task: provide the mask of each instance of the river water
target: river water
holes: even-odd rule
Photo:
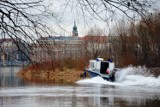
[[[1,67],[0,70],[0,107],[160,107],[160,77],[153,77],[152,74],[148,73],[145,68],[141,67],[131,67],[125,68],[116,74],[116,82],[112,83],[113,82],[104,81],[101,77],[97,77],[90,79],[84,79],[76,82],[75,84],[69,85],[51,84],[53,85],[40,84],[36,84],[28,83],[17,77],[16,74],[20,68],[14,67]]]

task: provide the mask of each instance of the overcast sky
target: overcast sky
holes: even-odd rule
[[[72,34],[72,30],[74,23],[74,19],[76,22],[76,24],[78,28],[79,36],[83,36],[86,35],[89,29],[95,26],[98,27],[102,28],[100,29],[105,29],[105,31],[107,34],[111,32],[109,31],[112,30],[113,25],[119,21],[117,20],[121,20],[120,19],[124,18],[124,14],[123,16],[122,14],[117,12],[117,15],[109,19],[105,22],[99,19],[95,16],[92,17],[91,15],[87,14],[83,14],[82,10],[76,5],[78,4],[73,4],[76,2],[71,2],[75,0],[70,0],[70,1],[70,3],[68,5],[66,1],[69,1],[69,0],[52,0],[48,2],[49,4],[49,8],[53,11],[54,11],[55,16],[58,18],[58,21],[55,22],[51,21],[48,20],[48,23],[51,28],[55,30],[54,31],[58,33],[59,34],[55,34],[53,33],[54,37],[56,35],[62,34],[60,35],[70,36]],[[155,3],[152,8],[156,9],[160,9],[160,3]],[[160,2],[160,0],[156,0],[159,2]],[[104,17],[106,15],[105,13]]]

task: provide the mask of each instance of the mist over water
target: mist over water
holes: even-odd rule
[[[104,80],[100,77],[91,78],[78,81],[76,82],[79,84],[90,83],[94,83],[110,85],[128,86],[138,86],[143,87],[160,88],[160,76],[156,77],[154,77],[154,75],[144,66],[132,67],[134,66],[130,66],[128,67],[122,68],[121,70],[116,72],[116,80],[115,82],[111,82]]]

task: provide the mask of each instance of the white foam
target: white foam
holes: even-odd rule
[[[76,83],[82,84],[85,83],[94,83],[107,84],[113,84],[111,82],[107,81],[102,78],[98,76],[97,77],[84,79],[82,80],[77,81]]]
[[[111,85],[115,85],[128,86],[135,86],[152,87],[156,87],[160,88],[160,76],[158,77],[154,77],[147,68],[143,66],[143,67],[140,66],[136,67],[131,66],[124,68],[119,71],[117,71],[116,76],[116,80],[115,82],[111,82],[107,81],[100,77],[97,77],[85,79],[75,82],[79,84],[91,83]]]

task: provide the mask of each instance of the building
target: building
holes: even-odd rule
[[[49,61],[51,60],[67,58],[71,58],[75,59],[76,58],[81,57],[81,56],[83,53],[84,48],[83,47],[83,41],[78,38],[70,36],[70,37],[61,36],[57,37],[53,37],[49,36],[51,37],[43,37],[37,40],[37,44],[33,45],[32,46],[32,53],[34,53],[35,54],[31,55],[31,59],[34,61],[39,62]]]
[[[109,53],[111,48],[110,48],[111,46],[109,42],[112,38],[111,38],[107,36],[92,36],[88,35],[84,37],[78,37],[78,32],[77,27],[75,22],[74,20],[74,24],[72,32],[72,36],[56,36],[42,37],[38,39],[36,44],[32,45],[32,52],[31,56],[30,56],[33,61],[40,62],[49,61],[57,59],[70,58],[74,59],[88,55],[91,57],[100,57],[98,56],[102,54],[102,51],[106,57],[106,53]]]
[[[37,62],[44,62],[60,58],[64,57],[63,56],[64,46],[65,46],[63,37],[55,37],[49,36],[51,37],[42,37],[37,40],[37,43],[32,45],[32,51],[31,49],[32,53],[31,51],[32,54],[30,56],[31,60]]]
[[[100,55],[102,51],[103,51],[109,46],[107,36],[89,36],[91,35],[87,36],[89,35],[86,36],[81,39],[84,41],[86,50],[87,52],[87,54],[89,54],[93,57],[101,57],[98,55]]]
[[[0,51],[0,65],[21,65],[25,63],[28,63],[29,59],[29,51],[28,46],[25,42],[18,38],[17,39],[5,38],[4,39],[0,39],[0,48],[1,46]]]
[[[32,45],[32,53],[30,56],[33,61],[40,62],[48,61],[58,59],[68,58],[72,58],[74,59],[82,56],[84,52],[83,53],[84,49],[83,42],[78,36],[78,32],[77,27],[75,22],[74,20],[74,25],[72,31],[72,36],[56,36],[42,37],[38,39],[36,44]]]
[[[69,58],[67,57],[72,58],[73,58],[73,59],[81,57],[84,53],[84,48],[83,41],[77,38],[78,39],[74,38],[71,38],[73,39],[69,38],[71,39],[65,40],[64,55],[64,57]]]
[[[72,36],[74,37],[78,37],[78,32],[77,27],[75,22],[74,20],[74,24],[72,32]]]

